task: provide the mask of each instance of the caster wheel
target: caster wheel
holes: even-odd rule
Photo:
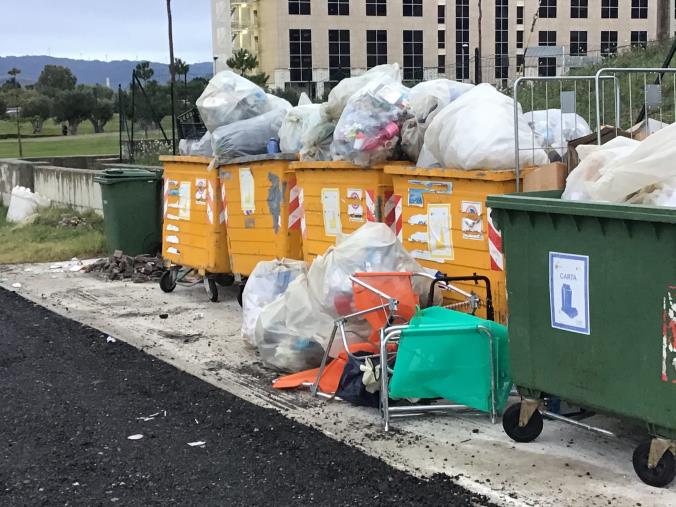
[[[660,488],[669,485],[673,480],[676,475],[676,460],[673,453],[667,450],[660,460],[655,468],[649,468],[648,462],[651,444],[651,440],[647,440],[639,445],[634,451],[632,460],[634,469],[639,478],[645,483],[651,486]]]
[[[541,433],[543,429],[543,418],[541,413],[537,409],[533,414],[527,425],[523,427],[519,426],[521,403],[517,403],[509,407],[504,413],[502,422],[504,430],[508,436],[517,442],[524,443],[530,442],[536,439]]]
[[[218,302],[219,295],[218,294],[218,289],[216,281],[214,279],[205,277],[204,281],[205,289],[209,298],[210,302]]]
[[[173,270],[166,270],[162,275],[159,282],[161,290],[166,293],[170,293],[173,292],[177,284],[176,280],[176,276]]]
[[[227,287],[232,286],[235,280],[235,276],[231,275],[222,274],[215,277],[215,280],[218,285],[222,287]]]

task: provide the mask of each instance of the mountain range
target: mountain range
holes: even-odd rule
[[[15,67],[21,70],[18,80],[23,85],[35,83],[45,65],[58,65],[70,68],[76,77],[79,84],[100,84],[105,85],[109,78],[110,86],[115,88],[119,83],[126,87],[131,80],[131,72],[140,61],[122,60],[115,61],[83,60],[53,57],[44,55],[32,55],[30,56],[14,56],[0,57],[0,83],[10,78],[7,73],[10,69]],[[210,78],[213,73],[213,64],[208,62],[191,63],[188,75],[188,80],[198,77]],[[153,78],[162,83],[168,82],[170,78],[168,65],[156,62],[151,62],[151,66],[155,72]]]

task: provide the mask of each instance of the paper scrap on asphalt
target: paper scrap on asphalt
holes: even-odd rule
[[[188,445],[192,447],[201,446],[207,445],[205,441],[197,441],[195,442],[189,442]]]
[[[130,440],[139,440],[143,438],[143,435],[141,434],[136,434],[126,437]]]

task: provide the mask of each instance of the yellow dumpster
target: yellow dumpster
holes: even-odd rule
[[[392,176],[383,171],[384,166],[363,168],[344,161],[314,161],[293,163],[290,167],[295,173],[300,189],[301,206],[304,212],[301,226],[303,237],[303,254],[306,262],[310,262],[316,257],[325,253],[329,247],[335,245],[336,237],[342,233],[351,233],[368,221],[384,222],[384,213],[388,200],[393,200]]]
[[[302,253],[301,247],[300,212],[298,201],[298,188],[295,176],[289,165],[298,158],[291,154],[268,154],[238,158],[220,166],[221,195],[225,205],[225,212],[228,235],[228,243],[232,272],[246,278],[260,261],[288,258],[293,259],[301,259]]]
[[[513,170],[497,171],[442,169],[422,169],[413,167],[387,166],[384,173],[393,176],[394,202],[385,212],[393,215],[394,228],[405,248],[423,265],[450,276],[485,275],[491,281],[496,320],[502,323],[507,323],[507,306],[504,264],[501,235],[494,227],[485,203],[488,195],[512,193],[516,190],[516,176]],[[481,298],[485,298],[485,290],[477,285],[458,283],[458,287],[476,292]]]
[[[192,156],[160,156],[164,169],[163,254],[167,268],[160,282],[161,289],[167,292],[172,292],[178,284],[195,284],[203,281],[209,297],[213,302],[218,300],[217,285],[231,285],[234,280],[231,274],[224,211],[219,190],[219,178],[217,169],[210,169],[211,158]],[[197,276],[188,282],[191,274]]]

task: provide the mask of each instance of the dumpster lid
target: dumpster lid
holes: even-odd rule
[[[108,183],[132,180],[138,179],[143,180],[155,179],[156,180],[162,179],[162,173],[163,172],[139,168],[112,168],[102,171],[93,180],[100,183]]]
[[[500,182],[505,181],[516,181],[516,173],[514,169],[498,170],[487,170],[483,169],[469,170],[465,170],[453,168],[419,168],[415,166],[407,165],[388,165],[384,167],[385,174],[416,176],[425,176],[441,178],[469,179],[474,180],[496,181]],[[521,179],[526,174],[532,170],[532,168],[523,168],[521,171]]]
[[[567,215],[586,216],[613,219],[676,224],[676,208],[650,206],[630,204],[624,204],[582,201],[570,201],[561,199],[562,190],[527,192],[504,195],[498,195],[488,196],[486,203],[489,208],[530,212]]]

